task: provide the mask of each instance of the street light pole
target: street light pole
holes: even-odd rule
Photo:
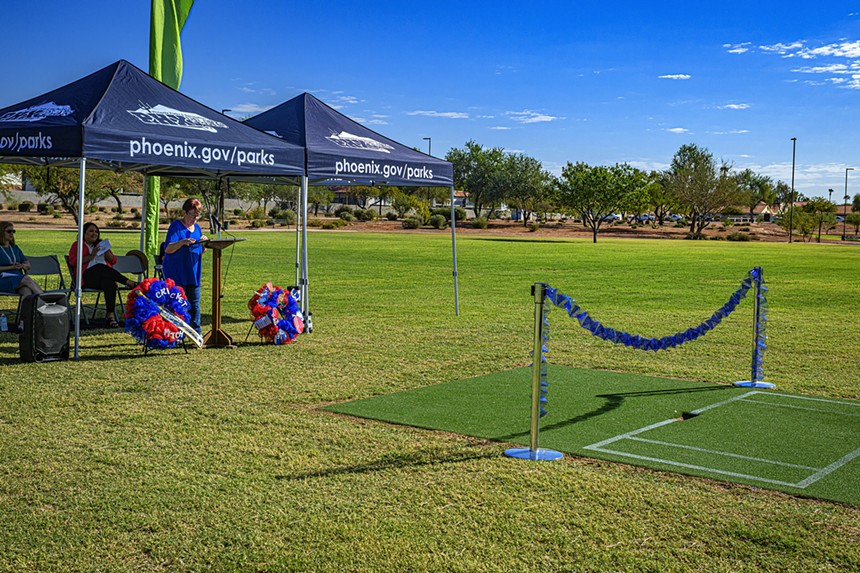
[[[432,138],[430,137],[425,137],[422,139],[428,141],[428,155],[431,155],[432,157]]]
[[[795,199],[795,169],[796,147],[796,142],[797,138],[794,137],[790,139],[793,143],[792,160],[791,194],[790,201],[789,237],[789,243],[792,243],[793,233],[793,210]]]
[[[849,198],[848,191],[848,171],[855,169],[850,167],[845,169],[845,185],[844,198],[843,221],[843,227],[842,240],[845,241],[846,239],[846,229],[847,207],[847,203]]]

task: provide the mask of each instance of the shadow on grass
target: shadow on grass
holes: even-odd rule
[[[606,400],[599,408],[572,418],[546,426],[541,426],[542,431],[564,428],[573,424],[586,421],[592,418],[608,413],[621,407],[626,399],[632,397],[640,397],[657,396],[715,391],[732,389],[732,386],[708,386],[689,388],[673,388],[658,390],[649,390],[595,395],[595,397]],[[529,435],[530,431],[525,431],[494,438],[503,441],[508,441]]]
[[[273,476],[278,480],[298,481],[313,478],[323,478],[341,475],[358,475],[398,468],[417,468],[427,466],[445,464],[455,464],[474,460],[498,458],[499,454],[496,450],[478,453],[454,453],[446,455],[440,455],[434,452],[419,452],[387,455],[381,459],[362,464],[347,466],[334,467],[317,471]]]

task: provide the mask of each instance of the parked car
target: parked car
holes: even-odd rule
[[[681,221],[685,219],[686,218],[682,215],[676,214],[669,214],[665,216],[667,217],[666,218],[675,222]]]
[[[621,221],[623,217],[619,214],[615,213],[610,213],[612,214],[603,215],[601,216],[601,220],[605,222],[610,222]]]

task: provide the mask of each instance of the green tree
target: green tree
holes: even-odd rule
[[[501,172],[505,154],[502,148],[493,148],[487,149],[470,139],[462,149],[456,148],[450,150],[446,155],[446,160],[453,164],[455,186],[463,190],[473,204],[476,216],[481,216],[483,211],[489,216],[499,204],[502,193]]]
[[[109,196],[113,198],[117,205],[117,209],[120,214],[123,210],[122,199],[121,196],[127,192],[134,191],[140,194],[143,186],[143,178],[142,174],[135,172],[126,172],[118,173],[110,171],[98,170],[89,170],[86,176],[87,190],[93,189],[99,197],[105,198]]]
[[[391,193],[392,203],[392,207],[397,214],[399,218],[405,217],[409,212],[414,210],[417,212],[421,206],[421,202],[413,195],[399,188],[392,188],[394,189]]]
[[[71,168],[60,168],[48,166],[24,166],[22,170],[22,177],[32,185],[40,195],[46,198],[48,203],[59,203],[74,217],[76,224],[79,223],[78,213],[80,184],[79,171]],[[89,177],[86,181],[85,194],[85,206],[90,206],[107,196],[102,190],[90,187]]]
[[[593,166],[580,162],[572,165],[569,161],[562,171],[561,177],[558,181],[559,203],[567,210],[582,217],[583,223],[593,231],[593,243],[597,243],[597,237],[605,215],[620,210],[636,187],[636,178],[633,168],[625,164],[610,167],[602,166]]]
[[[860,193],[854,195],[852,203],[851,211],[854,212],[860,212]]]
[[[326,211],[328,211],[328,207],[332,202],[334,198],[334,192],[330,187],[316,186],[308,186],[308,202],[313,208],[315,217],[318,216],[320,207],[324,207]]]
[[[854,226],[855,230],[855,235],[860,234],[860,213],[849,213],[845,218],[845,222],[849,225]]]
[[[743,196],[736,175],[732,173],[730,164],[723,161],[719,167],[710,151],[692,144],[686,144],[681,147],[675,155],[667,175],[670,190],[675,194],[678,202],[690,215],[690,238],[701,239],[703,230],[709,224],[708,217],[721,213],[727,207],[738,204]]]
[[[822,228],[825,224],[831,227],[836,222],[835,218],[836,206],[828,200],[821,197],[815,197],[808,201],[804,206],[802,210],[811,217],[813,225],[817,227],[817,242],[821,243],[821,236]]]
[[[763,201],[766,205],[770,205],[775,201],[776,193],[773,182],[769,177],[758,174],[749,169],[746,169],[737,174],[738,183],[741,191],[744,205],[748,208],[748,212],[751,220],[755,220],[755,208]]]
[[[538,210],[547,202],[554,190],[554,179],[551,174],[543,169],[541,164],[538,160],[523,154],[508,154],[503,160],[502,171],[498,174],[500,186],[504,189],[504,200],[518,209],[523,213],[523,226],[527,225],[532,213],[538,218]]]

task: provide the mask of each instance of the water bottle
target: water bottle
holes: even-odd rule
[[[0,331],[5,332],[9,331],[8,330],[8,322],[5,313],[0,313]]]

